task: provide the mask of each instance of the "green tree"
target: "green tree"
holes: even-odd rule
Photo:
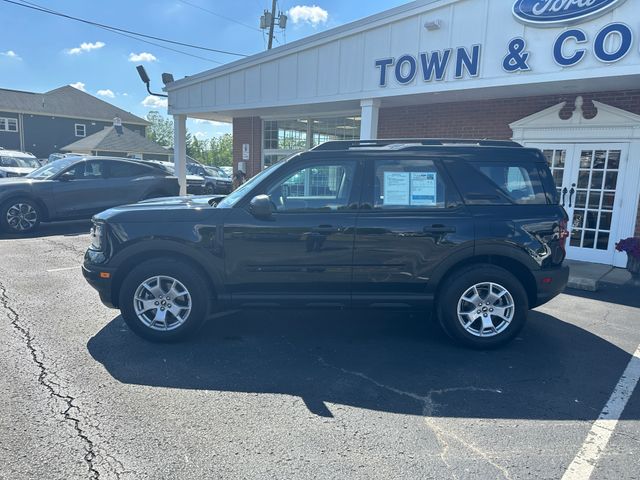
[[[173,121],[165,117],[157,111],[150,111],[146,118],[152,124],[146,127],[147,138],[165,147],[173,147],[174,133],[174,126]]]

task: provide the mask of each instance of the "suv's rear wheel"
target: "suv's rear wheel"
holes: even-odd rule
[[[28,233],[34,230],[39,226],[41,219],[41,210],[37,203],[30,199],[26,198],[15,198],[4,203],[0,208],[0,227],[7,232],[21,234]]]
[[[121,288],[119,302],[122,315],[126,323],[136,334],[150,341],[167,342],[180,340],[193,333],[203,322],[207,314],[208,306],[208,293],[206,289],[206,279],[198,272],[191,267],[179,261],[160,259],[155,259],[143,263],[132,270],[125,279]]]
[[[437,306],[439,320],[443,328],[449,336],[465,345],[475,348],[495,348],[513,339],[525,324],[528,308],[528,303],[526,291],[516,277],[504,269],[493,265],[483,264],[470,266],[449,277],[442,287]]]

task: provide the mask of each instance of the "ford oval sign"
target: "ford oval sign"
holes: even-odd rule
[[[539,26],[554,26],[564,24],[578,23],[588,18],[600,15],[622,4],[626,0],[517,0],[514,5],[513,9],[513,13],[517,19],[524,23]]]

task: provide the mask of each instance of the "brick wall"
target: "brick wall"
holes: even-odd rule
[[[508,125],[518,120],[564,101],[569,102],[561,114],[563,118],[570,118],[576,95],[557,95],[478,101],[472,101],[387,108],[380,109],[378,138],[409,138],[434,137],[511,139],[512,132]],[[630,91],[587,93],[581,94],[585,100],[584,108],[586,118],[594,116],[596,112],[591,101],[596,100],[640,115],[640,89]]]
[[[510,139],[513,134],[508,124],[523,118],[564,101],[568,104],[561,113],[561,118],[569,118],[573,110],[576,94],[569,95],[554,95],[479,101],[472,101],[387,108],[380,109],[378,138],[410,138],[433,137]],[[583,108],[587,118],[592,118],[597,113],[591,101],[596,100],[640,115],[640,89],[614,92],[593,92],[581,94],[585,101]],[[636,236],[640,236],[640,202],[635,232]]]
[[[242,161],[242,148],[243,144],[250,144],[250,159],[246,163],[247,170],[246,173],[249,178],[260,172],[262,152],[261,144],[262,140],[262,122],[260,117],[244,117],[233,119],[233,153],[234,173],[238,168],[238,163]]]

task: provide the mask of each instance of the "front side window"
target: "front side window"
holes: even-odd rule
[[[75,135],[78,137],[85,137],[86,135],[86,125],[82,124],[75,124]]]
[[[325,163],[304,167],[286,176],[268,190],[267,194],[270,198],[277,211],[316,211],[320,210],[335,211],[347,208],[350,203],[350,197],[352,192],[355,169],[355,162],[351,161]]]
[[[77,163],[64,173],[71,173],[74,179],[98,179],[105,178],[105,163],[100,161],[90,161],[86,162],[81,162]]]
[[[444,179],[432,160],[424,159],[383,159],[374,161],[373,209],[422,209],[445,208],[447,204],[447,196],[452,194],[447,187]]]
[[[0,118],[0,131],[18,132],[18,122],[16,118]]]

